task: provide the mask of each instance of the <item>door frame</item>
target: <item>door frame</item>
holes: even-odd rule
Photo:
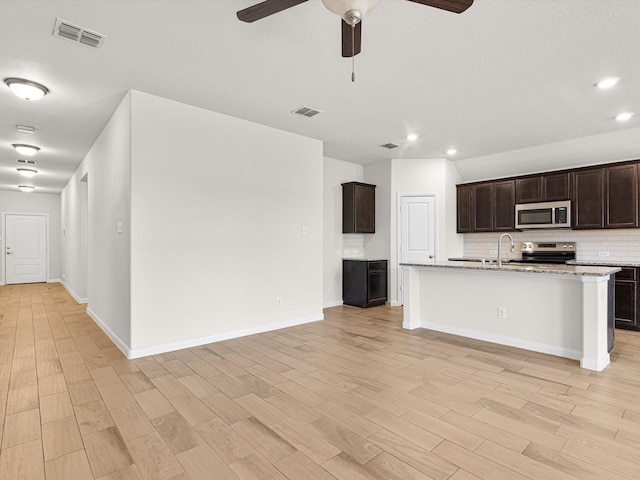
[[[401,258],[402,236],[402,212],[401,214],[402,199],[412,197],[432,197],[434,202],[434,230],[437,230],[438,220],[438,195],[432,192],[426,193],[402,193],[398,192],[396,200],[396,261],[395,263],[397,279],[397,306],[403,306],[403,276],[402,267],[400,266]],[[439,248],[439,243],[437,231],[434,232],[434,260],[437,260]]]
[[[37,216],[44,217],[45,221],[45,261],[46,277],[45,282],[49,282],[50,252],[49,237],[49,214],[41,213],[8,212],[2,212],[2,226],[1,224],[2,240],[1,245],[3,258],[2,261],[2,268],[0,274],[0,285],[6,285],[6,267],[7,269],[6,260],[6,217],[10,215],[19,216]]]

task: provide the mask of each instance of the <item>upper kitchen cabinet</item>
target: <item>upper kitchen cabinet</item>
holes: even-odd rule
[[[475,232],[489,232],[493,231],[494,201],[494,186],[493,182],[485,182],[487,183],[476,184],[471,186],[471,212],[472,230]]]
[[[368,184],[357,182],[342,183],[343,205],[343,233],[375,233],[375,185]]]
[[[513,231],[515,228],[515,180],[507,180],[494,182],[493,187],[493,193],[494,197],[493,208],[494,215],[493,222],[493,227],[494,231]]]
[[[468,233],[472,231],[471,212],[471,185],[457,185],[457,218],[456,220],[458,233]]]
[[[566,200],[570,199],[570,176],[568,172],[556,172],[518,178],[515,181],[516,203],[528,203]]]
[[[605,199],[604,222],[605,228],[629,228],[638,227],[638,164],[626,164],[604,168],[604,185]]]
[[[555,201],[568,200],[571,198],[570,191],[570,174],[567,172],[557,172],[555,173],[541,174],[541,181],[542,201],[546,202],[549,201]]]
[[[604,227],[604,169],[600,168],[594,169],[586,169],[573,172],[573,228],[578,229],[598,229]]]

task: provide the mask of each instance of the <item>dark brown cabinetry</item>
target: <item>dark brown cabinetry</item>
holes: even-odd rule
[[[342,183],[343,207],[343,224],[342,233],[375,233],[375,185],[368,184],[357,182]]]
[[[558,173],[554,173],[544,174],[540,175],[541,181],[542,201],[555,201],[568,200],[571,198],[570,183],[570,174],[567,172],[562,172]]]
[[[365,308],[385,304],[387,297],[387,260],[365,260],[343,259],[343,304]]]
[[[640,322],[638,316],[638,279],[639,268],[631,267],[623,267],[621,271],[615,274],[615,324],[616,328],[635,330],[640,330]]]
[[[605,228],[629,228],[638,227],[638,166],[634,164],[623,165],[604,168],[604,189],[605,197],[604,224]]]
[[[507,181],[501,181],[493,183],[493,195],[494,193],[493,210],[494,215],[493,222],[493,231],[513,231],[515,226],[515,183],[512,179]]]
[[[456,220],[458,233],[468,233],[472,231],[471,210],[471,185],[459,185],[457,188],[457,218]]]
[[[493,231],[494,202],[493,191],[493,183],[489,182],[480,184],[472,185],[471,192],[471,211],[472,231],[477,232],[489,232]]]
[[[576,171],[573,174],[573,194],[574,196],[572,205],[573,211],[573,229],[598,229],[604,227],[604,184],[603,180],[605,171],[601,168]]]
[[[528,203],[554,201],[566,200],[570,199],[570,176],[568,172],[542,174],[515,179],[516,191],[516,203]]]

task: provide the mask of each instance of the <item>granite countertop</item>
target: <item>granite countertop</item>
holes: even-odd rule
[[[640,267],[640,262],[624,261],[612,261],[604,260],[606,261],[584,260],[572,260],[567,262],[568,265],[591,266],[606,266],[629,267]]]
[[[356,261],[387,261],[387,259],[383,259],[375,257],[344,257],[341,259],[345,260]]]
[[[481,270],[501,272],[516,272],[540,274],[568,275],[579,276],[604,276],[613,274],[621,270],[616,266],[591,266],[569,265],[536,264],[506,263],[499,269],[496,263],[491,264],[487,263],[483,267],[481,262],[472,260],[462,261],[449,261],[438,261],[431,264],[407,263],[401,263],[400,266],[454,269],[477,270]]]

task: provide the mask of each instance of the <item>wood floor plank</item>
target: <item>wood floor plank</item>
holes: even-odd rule
[[[401,480],[430,478],[436,480],[539,480],[635,480],[640,477],[640,406],[640,333],[617,330],[611,364],[602,372],[586,372],[575,361],[422,329],[402,330],[402,307],[383,306],[369,309],[341,306],[324,310],[326,320],[129,361],[59,283],[0,286],[0,480],[70,478],[100,480],[191,480],[198,478],[247,479],[338,479]]]

